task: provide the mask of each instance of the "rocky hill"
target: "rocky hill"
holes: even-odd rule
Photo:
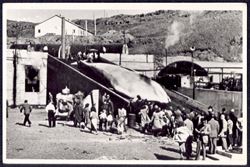
[[[158,57],[163,57],[166,53],[170,56],[182,55],[183,56],[191,56],[190,46],[195,46],[196,50],[194,54],[194,57],[200,60],[217,61],[241,61],[242,51],[242,13],[238,11],[213,11],[193,12],[181,11],[161,10],[155,12],[137,15],[118,15],[107,18],[100,18],[96,20],[97,26],[97,36],[87,40],[85,37],[74,39],[74,43],[122,43],[124,40],[124,31],[126,42],[128,43],[130,53],[152,53],[158,55]],[[34,34],[34,24],[25,22],[19,22],[20,27],[26,27],[20,34],[21,37],[26,37],[27,41]],[[12,38],[16,30],[12,23],[8,21],[8,36]],[[85,20],[77,19],[72,21],[84,27],[85,27]],[[88,28],[92,33],[94,27],[93,20],[88,20]],[[41,41],[46,43],[46,38]],[[53,42],[50,36],[50,42]],[[56,40],[60,42],[60,38]]]

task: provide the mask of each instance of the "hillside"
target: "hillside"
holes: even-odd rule
[[[125,31],[126,42],[128,43],[130,53],[152,53],[160,56],[161,57],[165,56],[167,50],[168,56],[182,55],[183,56],[191,56],[190,46],[196,46],[194,57],[200,60],[217,61],[241,61],[242,47],[242,13],[235,11],[208,11],[192,13],[183,11],[166,11],[162,10],[151,13],[136,15],[118,15],[107,18],[100,18],[96,20],[97,24],[97,36],[90,39],[83,37],[75,39],[74,38],[74,43],[121,43],[124,41],[123,36],[123,32]],[[21,34],[22,37],[32,37],[34,24],[21,22],[19,26],[27,27]],[[8,36],[14,35],[15,30],[8,21]],[[94,27],[93,20],[88,20],[88,30],[92,32]],[[84,27],[85,27],[85,20],[77,19],[72,21]],[[46,39],[41,41],[46,43]],[[56,40],[60,42],[60,38]]]

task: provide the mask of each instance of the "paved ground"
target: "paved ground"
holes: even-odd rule
[[[33,111],[30,117],[32,124],[31,128],[20,125],[22,123],[24,116],[16,109],[9,109],[9,116],[7,119],[7,159],[67,159],[90,160],[96,159],[107,160],[111,159],[120,160],[177,160],[180,158],[178,145],[166,137],[162,137],[156,138],[150,135],[145,135],[130,128],[127,133],[122,136],[105,132],[99,132],[98,135],[90,133],[86,130],[81,130],[72,126],[72,122],[61,121],[57,121],[56,128],[48,128],[47,115],[43,109],[37,109]],[[207,158],[206,162],[217,160],[228,161],[228,160],[237,159],[237,160],[241,158],[241,154],[234,154],[231,159],[227,157],[216,154]],[[193,150],[195,150],[195,143],[193,143]]]

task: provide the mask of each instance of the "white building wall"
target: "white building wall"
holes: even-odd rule
[[[44,35],[48,33],[52,33],[56,35],[61,35],[61,28],[62,20],[60,17],[56,16],[42,23],[35,26],[35,37],[39,37]],[[66,20],[65,21],[65,34],[67,35],[84,36],[85,34],[85,30],[82,29]],[[87,34],[88,36],[92,36],[92,34],[88,32]]]
[[[153,77],[155,76],[154,65],[154,55],[137,54],[131,55],[133,54],[121,54],[121,66],[127,68],[135,70],[139,70],[141,71],[137,73],[140,73],[149,77]],[[106,54],[101,54],[100,56],[114,63],[119,65],[120,54],[104,53]],[[148,70],[153,70],[151,71],[146,71]]]
[[[16,104],[19,105],[23,103],[26,98],[30,104],[35,105],[45,105],[46,103],[47,89],[47,53],[43,52],[27,52],[27,50],[18,50],[17,53],[18,53],[17,70],[17,77],[16,84],[17,82],[16,91]],[[25,92],[25,66],[27,65],[31,65],[36,67],[39,68],[39,80],[40,78],[39,92]],[[7,63],[6,78],[6,91],[7,99],[10,105],[14,104],[13,103],[13,71],[14,73],[13,66],[13,56],[14,50],[8,48],[7,52],[6,63]]]

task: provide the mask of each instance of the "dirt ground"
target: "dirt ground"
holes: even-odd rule
[[[7,120],[7,148],[7,159],[67,159],[90,160],[96,159],[107,160],[111,159],[120,160],[174,160],[180,158],[178,151],[179,151],[178,145],[166,137],[161,137],[157,138],[150,135],[145,135],[132,129],[128,129],[127,133],[123,135],[112,134],[105,132],[98,132],[98,135],[92,134],[85,130],[81,130],[72,126],[73,122],[59,121],[58,120],[55,128],[48,128],[47,115],[43,109],[34,109],[30,117],[32,123],[31,127],[21,125],[25,116],[16,109],[10,109]]]

